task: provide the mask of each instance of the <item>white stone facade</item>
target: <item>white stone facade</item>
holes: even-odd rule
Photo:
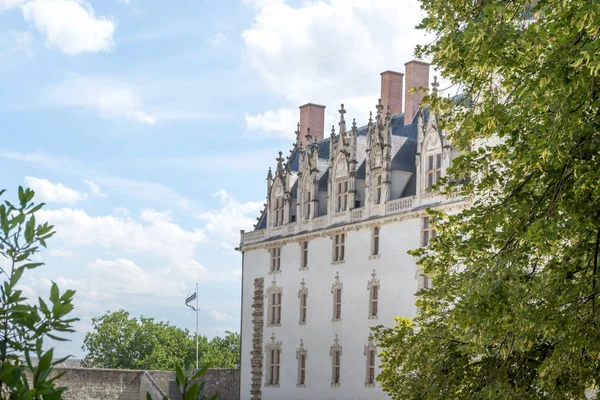
[[[285,165],[280,154],[275,176],[269,174],[267,204],[254,232],[242,233],[240,248],[243,254],[242,317],[241,399],[386,399],[379,384],[372,379],[378,372],[378,358],[373,361],[372,350],[378,351],[369,340],[371,326],[393,325],[395,316],[413,317],[416,313],[415,294],[418,289],[430,284],[417,268],[415,261],[407,252],[425,244],[434,233],[425,227],[426,205],[440,207],[451,212],[465,206],[463,199],[445,199],[431,192],[429,183],[444,175],[456,153],[438,130],[434,118],[422,110],[414,117],[383,115],[382,107],[378,105],[376,118],[364,128],[346,131],[342,106],[339,134],[317,141],[298,141]]]

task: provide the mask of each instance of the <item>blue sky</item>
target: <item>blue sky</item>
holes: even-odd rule
[[[145,0],[0,0],[0,155],[1,185],[13,199],[19,185],[31,186],[47,205],[40,216],[55,224],[58,233],[40,257],[47,265],[23,279],[25,294],[46,296],[52,279],[63,288],[76,288],[76,315],[81,318],[71,342],[58,346],[58,353],[82,357],[81,343],[93,317],[122,306],[136,316],[152,317],[194,330],[195,318],[182,301],[200,283],[200,332],[210,337],[239,329],[241,258],[233,249],[239,241],[239,229],[251,229],[265,199],[267,167],[273,165],[279,149],[287,153],[292,143],[300,104],[313,102],[327,105],[326,125],[335,124],[340,103],[344,101],[350,117],[362,125],[377,102],[380,72],[390,69],[403,72],[403,64],[411,59],[414,45],[425,40],[424,34],[413,29],[420,19],[417,0],[326,0],[313,2],[272,0],[178,0],[174,2]]]

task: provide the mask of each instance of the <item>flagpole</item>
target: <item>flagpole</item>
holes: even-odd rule
[[[198,283],[196,283],[196,370],[200,369],[199,368],[198,361],[198,308]]]

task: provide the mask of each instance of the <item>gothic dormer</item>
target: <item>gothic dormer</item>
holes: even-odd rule
[[[355,141],[352,137],[352,132],[346,134],[345,112],[343,103],[340,109],[339,135],[335,136],[335,130],[332,126],[332,132],[330,140],[332,144],[331,148],[332,152],[330,156],[330,177],[329,181],[330,203],[330,211],[332,214],[345,211],[354,208],[354,195],[355,189],[354,174],[351,172],[352,168],[351,157],[354,150],[353,145]]]
[[[429,193],[433,185],[445,174],[446,170],[450,165],[452,155],[452,151],[450,143],[438,126],[438,115],[436,111],[423,109],[419,112],[418,121],[418,142],[416,158],[416,165],[419,176],[417,183],[417,194]],[[433,94],[437,95],[437,77],[434,77],[433,88]]]
[[[383,112],[383,106],[380,99],[377,106],[376,120],[374,124],[371,115],[367,129],[367,140],[368,146],[367,150],[365,192],[366,202],[369,206],[377,206],[389,200],[391,187],[391,137],[392,133],[391,118],[389,107],[384,117]]]
[[[299,209],[297,214],[300,220],[307,220],[318,216],[318,211],[319,173],[318,163],[319,155],[319,149],[316,140],[313,139],[310,133],[310,129],[307,129],[306,141],[306,145],[299,147],[298,198]]]

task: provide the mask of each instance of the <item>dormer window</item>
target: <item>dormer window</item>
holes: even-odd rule
[[[426,183],[427,190],[431,189],[441,177],[441,159],[442,161],[441,152],[436,154],[428,155],[427,160]]]
[[[282,197],[277,197],[276,199],[275,197],[274,207],[273,212],[274,210],[274,226],[282,226],[284,222],[284,198]]]
[[[347,180],[337,182],[337,195],[336,212],[346,211],[347,207],[348,199],[348,180]]]
[[[310,218],[311,204],[311,200],[312,200],[310,191],[304,193],[304,219],[306,220]]]

